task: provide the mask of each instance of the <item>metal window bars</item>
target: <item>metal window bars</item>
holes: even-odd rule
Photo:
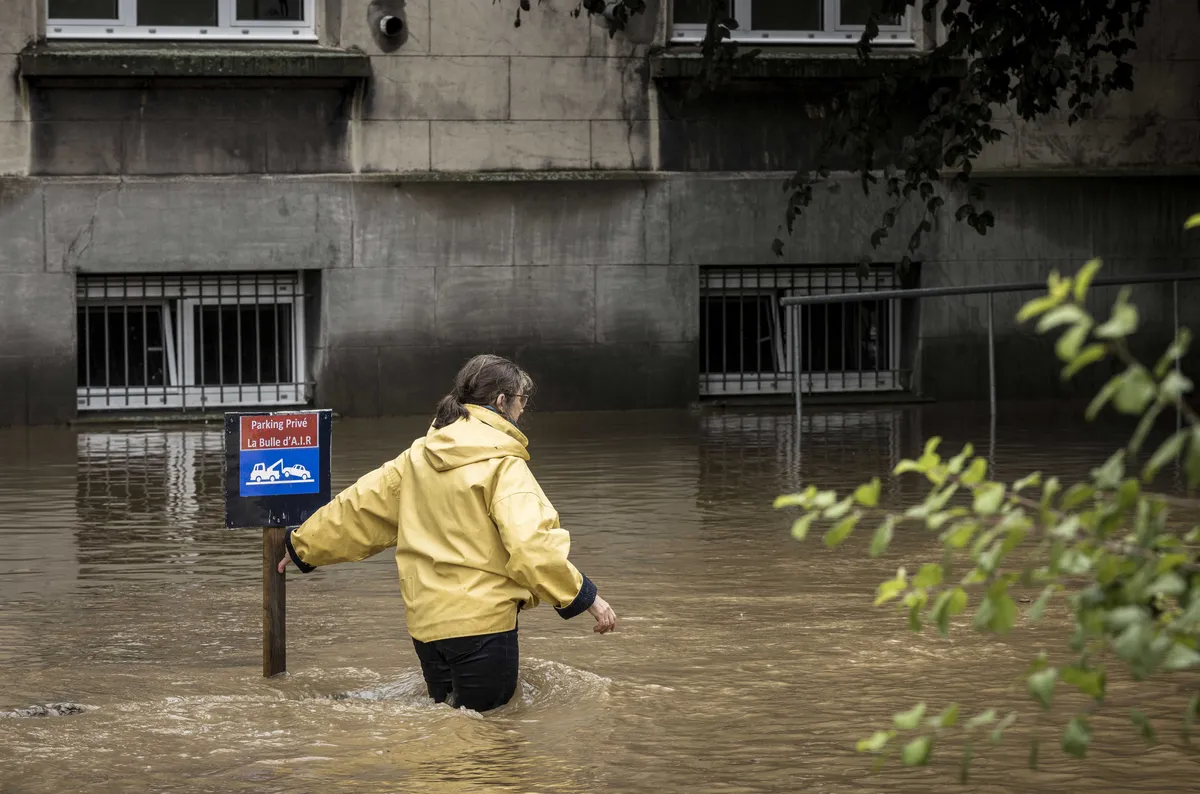
[[[863,289],[892,290],[897,284],[894,267],[874,266],[863,281],[858,278],[855,267],[739,267],[717,266],[700,269],[700,328],[701,362],[700,393],[706,396],[788,394],[797,386],[796,372],[800,373],[799,387],[811,392],[855,392],[899,390],[904,382],[900,368],[900,315],[898,301],[874,298]],[[801,296],[818,298],[852,291],[860,295],[852,302],[807,306],[798,312],[783,312],[781,300]]]
[[[308,401],[311,384],[308,380],[304,334],[305,297],[302,278],[293,273],[80,276],[77,283],[77,345],[78,367],[77,402],[79,410],[202,410],[227,407],[261,407],[303,404]]]

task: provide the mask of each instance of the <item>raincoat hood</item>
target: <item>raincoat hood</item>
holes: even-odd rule
[[[467,405],[468,418],[458,420],[440,429],[430,428],[426,436],[423,453],[426,460],[435,471],[443,472],[481,461],[509,457],[517,457],[528,462],[527,437],[509,421],[492,410],[477,405]]]

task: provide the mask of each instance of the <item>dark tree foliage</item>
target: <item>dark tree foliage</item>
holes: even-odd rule
[[[996,108],[1008,106],[1028,122],[1066,107],[1070,124],[1087,117],[1097,97],[1132,88],[1133,65],[1126,59],[1135,48],[1133,37],[1145,20],[1150,0],[922,0],[881,0],[856,48],[860,62],[869,63],[879,31],[878,21],[912,8],[927,26],[939,21],[945,30],[939,45],[904,59],[890,59],[888,70],[853,87],[835,102],[814,170],[801,170],[786,181],[786,226],[790,234],[798,217],[812,204],[815,186],[830,179],[830,160],[849,158],[866,194],[882,182],[889,204],[870,240],[877,248],[893,229],[901,211],[911,202],[917,203],[921,218],[908,241],[904,265],[943,211],[945,192],[937,189],[943,179],[967,188],[966,200],[954,209],[954,217],[983,234],[995,223],[992,213],[979,208],[986,186],[972,179],[972,164],[987,145],[999,141],[1005,133],[993,122]],[[710,0],[710,14],[703,44],[705,82],[711,86],[733,74],[738,60],[757,54],[740,52],[730,37],[739,24],[729,16],[727,0]],[[646,0],[582,0],[577,11],[605,18],[612,36],[646,8]],[[898,126],[913,115],[912,96],[929,97],[913,130]],[[962,76],[948,85],[944,76],[957,73]],[[783,241],[775,240],[775,253],[782,254]]]

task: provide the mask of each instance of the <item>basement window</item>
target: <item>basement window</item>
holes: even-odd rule
[[[47,0],[47,37],[63,39],[261,40],[315,40],[315,0]]]
[[[807,267],[703,267],[700,273],[700,394],[705,396],[791,394],[797,361],[800,366],[800,386],[805,393],[841,393],[891,391],[903,388],[900,367],[900,312],[898,300],[870,300],[802,306],[798,313],[781,307],[780,299],[791,296],[839,294],[893,289],[897,287],[894,267],[877,265],[861,283],[852,267],[817,268]]]
[[[81,276],[77,288],[77,402],[79,410],[204,409],[221,407],[297,405],[308,401],[304,336],[304,296],[301,279],[294,273],[254,275],[124,276]]]

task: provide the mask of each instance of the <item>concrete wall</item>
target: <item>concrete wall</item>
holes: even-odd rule
[[[540,408],[679,406],[696,398],[699,266],[776,263],[770,247],[783,222],[782,169],[797,166],[821,129],[801,83],[748,84],[701,110],[717,122],[704,132],[661,118],[665,103],[651,70],[667,28],[658,4],[630,35],[611,38],[598,23],[571,15],[576,0],[537,2],[515,28],[516,3],[478,0],[330,0],[322,3],[321,45],[360,50],[370,62],[370,79],[241,77],[16,80],[17,54],[39,35],[41,0],[0,0],[0,273],[0,424],[61,421],[73,415],[76,371],[74,294],[76,274],[305,270],[314,276],[320,311],[310,343],[319,404],[360,416],[428,410],[464,358],[483,349],[514,355],[541,379]],[[1070,270],[1092,254],[1108,255],[1121,273],[1194,267],[1200,252],[1178,227],[1200,204],[1194,177],[1157,175],[1196,172],[1200,156],[1195,41],[1200,13],[1188,0],[1161,0],[1144,35],[1136,94],[1117,98],[1071,129],[1054,119],[1032,126],[1008,120],[1013,134],[985,155],[997,228],[983,238],[947,218],[920,253],[924,286],[1042,277],[1052,266]],[[873,253],[866,240],[884,203],[849,189],[820,197],[787,244],[783,264],[853,265],[866,253],[882,261],[899,258],[903,234]],[[923,387],[937,397],[979,396],[981,301],[966,299],[927,306],[922,315]],[[1058,393],[1054,370],[1024,367],[1033,341],[1002,323],[1004,362],[1015,375],[1009,393]],[[404,14],[409,34],[398,45],[371,32],[382,12]],[[1169,302],[1161,290],[1150,294],[1150,316],[1164,317]],[[997,317],[1012,317],[1016,303],[999,301]]]

